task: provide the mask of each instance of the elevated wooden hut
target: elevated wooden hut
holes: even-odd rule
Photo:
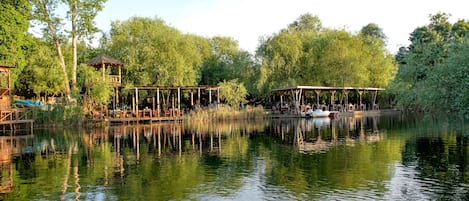
[[[119,104],[119,89],[122,85],[122,68],[125,64],[123,62],[119,60],[103,54],[98,56],[91,59],[87,62],[87,65],[94,67],[102,72],[102,77],[103,81],[106,81],[106,76],[110,79],[107,79],[112,87],[114,87],[114,92],[115,94],[113,104],[114,102],[113,106],[114,110]],[[107,68],[111,68],[111,70],[110,74],[106,75],[106,72]],[[113,70],[112,68],[116,69],[117,70]]]
[[[21,124],[29,124],[32,132],[33,122],[34,123],[32,110],[29,108],[12,108],[11,105],[11,77],[10,72],[13,66],[0,65],[0,125],[3,129],[2,130],[3,132],[8,129],[9,130],[13,130],[17,128]]]
[[[101,70],[103,79],[103,81],[106,80],[106,69],[109,68],[116,68],[117,72],[111,70],[111,72],[108,76],[109,76],[109,80],[111,85],[116,87],[120,87],[122,85],[121,78],[122,72],[122,68],[124,65],[124,63],[116,59],[106,55],[100,55],[91,59],[87,62],[87,65],[94,67],[97,69]]]
[[[11,109],[11,100],[10,96],[11,92],[11,81],[10,70],[15,67],[10,66],[0,65],[0,110]]]

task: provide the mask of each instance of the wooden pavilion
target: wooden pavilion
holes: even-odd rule
[[[87,62],[87,65],[94,67],[102,72],[102,80],[104,81],[108,80],[110,85],[114,88],[114,92],[115,94],[113,102],[114,106],[112,107],[115,109],[119,103],[119,89],[122,85],[122,68],[125,64],[121,61],[106,55],[100,55],[91,59]],[[109,75],[106,74],[106,70],[108,69],[111,68],[111,71]]]
[[[135,87],[126,88],[123,90],[129,90],[132,95],[132,104],[129,110],[119,108],[111,111],[109,120],[111,123],[128,122],[153,121],[163,121],[180,120],[184,114],[194,109],[201,108],[202,98],[203,95],[208,96],[205,104],[216,106],[219,101],[219,86],[137,86]],[[182,95],[183,91],[188,91],[190,94],[190,108],[182,109]],[[171,100],[165,105],[162,104],[164,98],[161,96],[164,92],[167,96],[167,100]],[[146,97],[142,98],[139,95],[142,91],[146,91]],[[139,101],[143,99],[147,103],[144,105]]]
[[[279,101],[273,101],[279,103],[278,109],[282,112],[287,110],[291,113],[298,114],[305,108],[304,106],[310,104],[305,101],[306,92],[314,92],[316,99],[316,103],[313,103],[313,108],[317,108],[327,110],[343,112],[347,112],[371,110],[379,110],[379,106],[377,102],[377,95],[378,91],[386,90],[383,88],[359,87],[340,87],[318,86],[294,86],[290,87],[282,88],[272,90],[273,98],[278,97],[281,99]],[[325,92],[330,94],[330,104],[325,103],[321,104],[320,97],[321,93],[325,93]],[[349,93],[356,93],[358,98],[356,102],[349,102]],[[367,100],[368,104],[363,104],[363,95],[366,93],[371,93],[371,100]],[[336,99],[337,92],[341,93],[343,99],[338,101]],[[285,103],[291,103],[288,107]],[[285,98],[290,98],[288,102]]]
[[[33,119],[33,111],[29,108],[12,108],[11,105],[12,104],[11,99],[11,79],[10,72],[13,67],[11,66],[0,65],[0,126],[2,127],[2,131],[4,134],[6,130],[13,130],[18,129],[18,126],[25,124],[29,124],[32,133],[33,124],[34,120]]]

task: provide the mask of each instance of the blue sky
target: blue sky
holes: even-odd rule
[[[368,23],[376,23],[381,27],[388,38],[388,48],[391,53],[395,53],[401,45],[409,45],[408,36],[416,27],[425,25],[429,23],[428,15],[443,12],[451,14],[450,22],[454,22],[459,19],[469,20],[469,13],[467,9],[469,5],[469,1],[459,0],[399,0],[389,1],[367,0],[227,0],[121,0],[108,0],[103,10],[96,18],[96,22],[99,28],[105,32],[109,31],[111,22],[117,20],[126,20],[133,16],[148,17],[156,17],[160,18],[170,25],[185,33],[191,33],[207,37],[218,36],[229,36],[238,41],[241,48],[253,53],[258,45],[259,37],[273,34],[285,27],[303,14],[310,13],[319,17],[324,27],[333,28],[344,28],[353,33],[357,32]]]

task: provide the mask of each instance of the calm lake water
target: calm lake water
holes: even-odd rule
[[[469,200],[469,124],[459,121],[420,120],[406,119],[400,116],[378,117],[342,117],[335,119],[281,119],[210,123],[206,122],[120,126],[93,130],[59,130],[53,131],[35,130],[33,135],[2,136],[0,141],[1,173],[0,199],[7,200]]]

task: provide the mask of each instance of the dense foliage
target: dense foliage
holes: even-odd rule
[[[302,16],[283,30],[263,40],[257,52],[262,62],[260,83],[265,93],[274,88],[296,85],[331,86],[374,87],[386,87],[397,71],[392,55],[385,48],[384,34],[376,24],[367,25],[360,33],[355,35],[343,30],[327,29],[323,28],[318,17],[307,14]]]
[[[468,77],[467,56],[469,23],[462,19],[453,24],[449,23],[449,15],[442,13],[430,16],[430,24],[415,29],[410,36],[411,45],[404,47],[393,57],[386,49],[386,36],[377,24],[367,24],[356,34],[343,29],[324,28],[319,17],[309,14],[304,14],[283,29],[262,38],[255,55],[239,48],[237,41],[229,37],[218,36],[210,38],[184,33],[168,25],[160,18],[135,17],[122,21],[114,21],[108,34],[104,34],[97,48],[86,46],[86,37],[99,30],[94,26],[94,17],[102,8],[104,0],[30,0],[26,1],[7,1],[1,3],[0,33],[0,64],[18,66],[14,71],[15,94],[27,97],[36,96],[73,96],[87,107],[109,104],[111,88],[99,85],[93,72],[83,63],[95,56],[105,54],[123,61],[125,65],[122,76],[124,87],[156,85],[164,86],[216,85],[220,83],[228,85],[236,80],[231,91],[235,90],[237,85],[246,88],[246,97],[253,100],[267,97],[273,88],[298,85],[381,87],[389,89],[387,93],[394,97],[396,105],[420,111],[443,112],[457,112],[468,116]],[[43,29],[42,35],[37,38],[27,33],[28,23]],[[71,23],[72,27],[64,28],[65,23]]]
[[[410,38],[411,44],[407,47],[402,47],[396,57],[396,59],[399,64],[399,71],[392,85],[392,90],[396,95],[397,104],[403,107],[414,111],[435,112],[454,112],[469,117],[469,98],[468,94],[469,76],[468,57],[467,53],[469,46],[469,22],[464,20],[460,20],[453,24],[449,23],[449,15],[444,13],[440,13],[430,16],[430,24],[417,28],[411,33]]]
[[[107,47],[109,53],[115,57],[120,59],[126,64],[125,71],[123,78],[125,84],[129,86],[144,86],[148,85],[171,86],[189,86],[197,84],[199,74],[198,73],[202,63],[208,55],[209,44],[206,39],[198,36],[182,33],[176,29],[167,25],[164,20],[138,17],[134,17],[126,21],[118,21],[111,23],[110,40]]]
[[[240,104],[242,104],[245,102],[245,98],[247,94],[247,90],[246,89],[242,83],[237,83],[239,82],[235,79],[236,80],[224,81],[220,83],[219,82],[220,90],[220,98],[223,100],[232,107],[236,109],[240,109]]]

